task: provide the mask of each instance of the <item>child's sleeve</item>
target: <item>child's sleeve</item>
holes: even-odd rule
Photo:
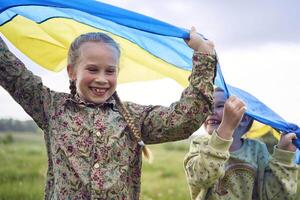
[[[284,199],[291,200],[297,199],[296,198],[298,179],[298,169],[297,165],[293,162],[295,153],[293,152],[286,151],[279,149],[275,145],[273,154],[269,161],[269,165],[265,169],[265,171],[262,182],[264,183],[262,190],[262,194],[263,198],[261,199],[280,200]]]
[[[47,116],[45,112],[45,108],[50,104],[50,92],[48,88],[44,87],[40,78],[33,75],[17,57],[9,51],[4,41],[0,37],[0,84],[5,90],[9,92],[16,102],[20,104],[27,113],[33,118],[40,128],[45,129],[47,125]]]
[[[215,56],[205,55],[198,53],[194,53],[193,60],[193,69],[189,79],[190,84],[183,92],[180,100],[174,103],[169,107],[157,106],[142,107],[136,106],[128,109],[138,121],[144,142],[150,144],[186,139],[202,125],[206,118],[211,112],[213,97],[212,99],[213,91],[213,83],[215,75],[216,65],[217,61]]]
[[[210,136],[201,136],[192,141],[189,152],[186,156],[184,160],[184,167],[186,174],[187,180],[191,194],[192,199],[196,199],[196,197],[205,196],[207,190],[215,184],[219,178],[223,177],[225,172],[225,164],[228,160],[230,155],[229,152],[229,148],[233,140],[226,140],[220,137],[215,132]]]

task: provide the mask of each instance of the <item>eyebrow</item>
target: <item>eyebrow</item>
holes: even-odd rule
[[[99,66],[95,64],[88,64],[84,67],[88,67],[86,68],[91,67],[97,67],[98,69]],[[104,68],[117,68],[117,66],[113,65],[109,65]]]
[[[223,104],[227,101],[217,101],[219,102],[214,101],[214,104],[221,104],[221,103]]]
[[[107,67],[112,68],[116,68],[118,67],[114,65],[110,65]]]

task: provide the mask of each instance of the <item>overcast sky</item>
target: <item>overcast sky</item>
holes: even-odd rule
[[[184,28],[196,27],[198,31],[214,42],[225,79],[229,83],[253,94],[288,121],[300,125],[300,95],[299,91],[300,85],[299,71],[300,63],[300,1],[293,0],[278,1],[243,1],[235,0],[229,1],[187,0],[183,1],[167,0],[105,0],[104,2],[112,4],[147,15]],[[122,98],[144,104],[160,104],[167,105],[179,98],[182,88],[172,80],[164,80],[151,83],[143,83],[119,85],[118,90]],[[31,70],[42,77],[45,84],[54,90],[63,91],[68,91],[68,80],[65,71],[58,73],[54,73],[41,69],[23,58]],[[7,117],[22,119],[30,119],[23,111],[1,87],[0,90],[0,118]]]

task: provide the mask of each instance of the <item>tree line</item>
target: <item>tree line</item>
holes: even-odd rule
[[[32,120],[28,120],[24,121],[13,119],[0,119],[0,132],[8,131],[19,132],[38,132],[39,129],[35,122]]]

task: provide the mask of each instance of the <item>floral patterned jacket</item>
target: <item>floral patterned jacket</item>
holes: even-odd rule
[[[131,135],[124,119],[116,106],[116,102],[112,97],[105,103],[98,105],[85,103],[78,98],[72,98],[69,94],[52,91],[42,84],[41,79],[25,68],[24,64],[9,51],[0,38],[0,83],[34,120],[43,131],[47,150],[48,162],[48,168],[45,192],[45,199],[113,199],[132,200],[139,199],[140,191],[141,161],[141,148]],[[215,76],[216,57],[195,53],[193,57],[193,71],[189,78],[190,84],[184,91],[180,100],[169,107],[155,106],[144,106],[132,103],[125,103],[141,132],[143,141],[149,144],[159,143],[184,139],[189,137],[204,121],[211,109],[213,88],[213,80]]]

